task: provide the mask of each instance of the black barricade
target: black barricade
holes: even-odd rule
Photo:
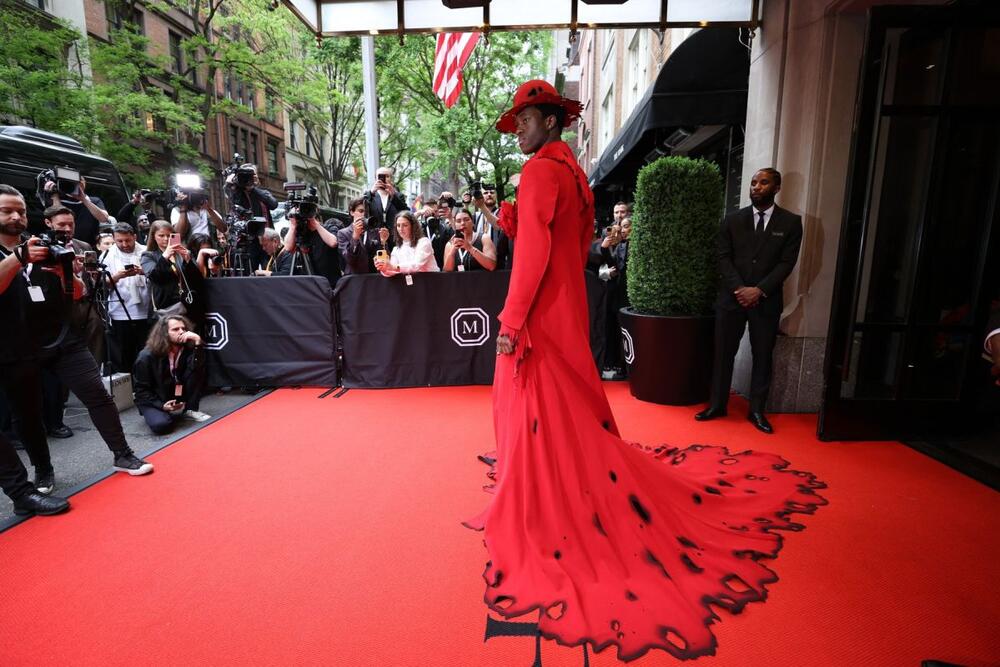
[[[326,278],[313,276],[255,277],[214,279],[206,281],[207,319],[205,329],[209,386],[337,386],[335,325],[332,290]]]
[[[343,357],[342,380],[344,387],[371,388],[492,384],[496,354],[495,342],[499,325],[497,318],[505,302],[510,273],[477,271],[464,273],[423,273],[411,275],[412,284],[407,284],[406,276],[354,275],[342,277],[336,290]],[[590,305],[592,351],[603,349],[604,328],[603,283],[591,274],[587,274],[587,288]]]

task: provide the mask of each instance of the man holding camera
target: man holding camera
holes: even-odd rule
[[[202,192],[192,193],[178,192],[176,196],[176,206],[171,210],[170,221],[174,229],[185,243],[191,234],[203,234],[208,236],[214,247],[217,242],[216,230],[224,232],[228,229],[221,215],[211,206],[208,196]]]
[[[332,221],[324,225],[317,217],[318,213],[315,204],[300,204],[298,208],[293,208],[288,215],[290,225],[284,240],[284,252],[294,257],[297,249],[300,257],[308,257],[311,271],[307,271],[303,261],[290,267],[295,275],[311,274],[326,277],[333,288],[341,276],[340,259],[336,250],[338,243],[337,231]]]
[[[136,358],[145,343],[151,323],[150,317],[152,310],[149,286],[141,265],[141,255],[147,250],[144,245],[137,243],[135,230],[128,223],[118,223],[113,227],[114,245],[105,256],[106,276],[110,293],[108,297],[108,313],[111,319],[110,351],[111,363],[116,371],[131,373]]]
[[[145,237],[151,221],[157,217],[153,209],[153,204],[158,195],[152,191],[144,189],[140,189],[133,192],[131,200],[120,209],[116,217],[119,222],[125,222],[131,225],[136,231],[139,242],[145,244]],[[141,227],[140,223],[144,223]]]
[[[444,191],[432,205],[427,205],[419,212],[419,216],[422,220],[426,237],[430,240],[438,266],[444,266],[446,248],[455,232],[454,223],[454,211],[457,204],[450,192]]]
[[[50,202],[43,202],[43,206],[50,207],[65,207],[70,211],[75,221],[74,237],[92,246],[95,244],[100,225],[109,222],[109,215],[103,202],[100,198],[90,196],[85,193],[86,179],[81,176],[79,182],[75,188],[68,192],[60,189],[58,182],[53,178],[47,179],[44,185],[44,190],[50,197]]]
[[[15,384],[7,385],[8,398],[19,403],[14,408],[21,420],[26,450],[36,471],[35,485],[44,494],[54,489],[54,474],[41,420],[39,368],[50,371],[75,394],[87,408],[92,421],[114,456],[114,469],[134,475],[143,475],[153,471],[153,466],[134,455],[125,438],[116,406],[103,386],[95,360],[80,337],[68,324],[67,298],[80,298],[84,289],[82,282],[72,274],[72,260],[54,259],[56,254],[67,258],[66,249],[56,244],[34,237],[23,243],[19,241],[25,225],[20,223],[20,212],[14,212],[13,221],[7,224],[0,220],[0,244],[15,256],[22,268],[28,299],[24,301],[24,321],[31,346],[23,351],[28,358],[36,354],[36,362],[21,370]],[[24,201],[14,188],[4,185],[0,189],[6,211],[23,210]],[[9,326],[25,326],[14,320]],[[4,372],[5,382],[11,376]]]
[[[27,267],[34,268],[48,256],[48,251],[36,237],[20,245],[21,234],[27,229],[26,201],[16,189],[8,185],[0,185],[0,319],[0,384],[14,413],[20,419],[20,432],[25,448],[34,454],[32,460],[43,466],[39,476],[46,472],[44,466],[51,468],[41,415],[41,388],[37,365],[37,349],[27,321],[27,306],[31,299],[38,298],[37,290],[28,282]],[[68,500],[43,493],[28,479],[27,472],[10,440],[0,433],[0,487],[13,502],[15,513],[19,515],[49,515],[65,511],[69,506]],[[51,486],[42,490],[51,493]]]
[[[409,209],[404,198],[395,188],[393,182],[393,169],[386,167],[379,167],[376,172],[376,180],[370,191],[365,194],[370,206],[369,214],[370,218],[369,223],[376,228],[385,228],[394,223],[397,213]]]
[[[344,266],[344,274],[364,274],[377,272],[374,262],[378,249],[385,249],[390,237],[390,233],[387,227],[378,227],[371,218],[365,219],[365,199],[354,199],[349,205],[349,212],[352,218],[352,222],[338,231],[336,236]]]
[[[273,228],[271,210],[278,208],[278,201],[271,192],[259,186],[259,179],[256,166],[251,164],[241,164],[233,170],[226,179],[225,186],[225,192],[231,206],[239,206],[248,211],[251,217],[260,217],[265,219],[265,227]],[[248,252],[250,256],[251,266],[256,267],[266,263],[267,259],[261,246],[257,231],[249,240]]]
[[[200,422],[207,421],[211,416],[198,410],[205,379],[204,350],[202,339],[191,328],[191,321],[182,316],[168,316],[155,323],[145,346],[136,360],[133,374],[136,405],[152,432],[158,435],[169,433],[177,421],[184,418]]]

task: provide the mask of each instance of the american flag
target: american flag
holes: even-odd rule
[[[457,102],[462,86],[462,70],[472,53],[480,37],[479,33],[471,32],[467,33],[440,33],[437,37],[433,86],[436,96],[443,100],[445,105],[448,109]]]

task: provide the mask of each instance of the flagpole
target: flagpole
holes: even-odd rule
[[[367,177],[365,184],[366,189],[375,181],[380,159],[379,150],[379,130],[377,112],[376,81],[375,67],[374,40],[373,36],[361,36],[361,43],[363,74],[363,89],[365,108],[365,135],[366,139],[365,152],[365,162]]]

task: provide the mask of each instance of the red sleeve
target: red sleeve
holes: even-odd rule
[[[523,327],[548,264],[552,244],[551,232],[558,196],[558,172],[555,164],[548,160],[532,160],[527,163],[522,173],[518,198],[517,243],[509,289],[504,308],[499,317],[505,328],[519,332]]]

